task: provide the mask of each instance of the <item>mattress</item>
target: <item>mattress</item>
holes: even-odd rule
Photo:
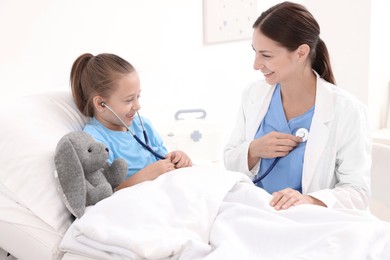
[[[58,250],[58,245],[62,238],[62,234],[57,233],[55,230],[40,219],[29,210],[21,205],[18,204],[2,192],[0,195],[0,247],[8,252],[12,252],[12,255],[19,259],[39,260],[48,259],[61,259],[61,254]]]
[[[29,210],[23,206],[17,203],[5,194],[4,189],[0,194],[0,248],[7,252],[12,252],[12,255],[18,259],[25,260],[46,260],[53,259],[76,260],[87,260],[91,258],[69,253],[64,254],[57,248],[62,239],[63,235],[55,231],[55,230],[40,219]]]

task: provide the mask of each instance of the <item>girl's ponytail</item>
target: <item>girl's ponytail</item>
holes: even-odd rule
[[[85,69],[89,61],[94,57],[92,54],[86,53],[77,58],[73,64],[71,71],[70,78],[70,82],[73,98],[75,103],[77,107],[84,115],[89,117],[93,116],[93,108],[91,107],[87,97],[89,96],[89,86],[84,84],[88,84],[88,80],[85,79]]]

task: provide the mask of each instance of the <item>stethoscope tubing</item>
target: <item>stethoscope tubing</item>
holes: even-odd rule
[[[276,157],[275,159],[269,167],[264,174],[254,179],[253,182],[255,184],[262,181],[272,170],[280,159],[282,157]],[[307,138],[308,140],[308,135],[309,131],[307,129],[303,128],[299,128],[296,133],[296,136],[298,136],[302,138],[303,142],[306,142]]]
[[[133,132],[131,130],[123,121],[108,105],[103,102],[102,101],[101,105],[107,108],[121,123],[134,138],[142,147],[151,153],[158,159],[164,159],[166,158],[155,151],[154,151],[152,147],[150,147],[148,137],[142,120],[137,110],[137,115],[141,125],[145,142],[144,142]]]
[[[131,135],[135,138],[135,139],[143,148],[147,150],[151,153],[156,157],[159,159],[165,159],[165,157],[164,157],[158,153],[153,150],[147,143],[144,143],[147,142],[147,137],[145,139],[145,142],[144,142],[137,136],[134,134]],[[146,132],[144,129],[143,133],[144,131],[144,136],[146,136]]]
[[[269,175],[269,174],[275,166],[281,157],[276,157],[272,164],[269,167],[265,173],[257,178],[256,177],[253,181],[254,184],[256,184],[261,181],[268,175]]]

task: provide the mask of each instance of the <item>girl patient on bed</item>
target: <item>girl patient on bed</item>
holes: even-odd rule
[[[273,195],[270,205],[277,209],[285,209],[298,204],[313,204],[333,208],[367,209],[370,191],[371,141],[368,117],[365,105],[341,88],[336,88],[326,45],[320,37],[320,27],[310,12],[302,5],[289,2],[284,2],[274,6],[262,13],[253,25],[252,47],[254,51],[254,69],[259,71],[265,79],[249,85],[244,92],[235,127],[224,152],[225,167],[229,170],[241,171],[253,178],[257,185]]]
[[[152,126],[151,122],[147,119],[139,116],[138,111],[141,107],[139,101],[141,89],[138,73],[130,63],[118,56],[113,54],[103,53],[96,56],[86,53],[77,58],[73,64],[70,77],[71,87],[73,98],[79,110],[86,116],[91,118],[83,130],[91,135],[98,141],[106,145],[109,150],[109,163],[118,157],[126,160],[128,164],[128,174],[125,181],[118,185],[117,190],[148,180],[153,180],[162,174],[178,168],[193,166],[190,159],[183,151],[176,151],[168,152],[161,138]]]

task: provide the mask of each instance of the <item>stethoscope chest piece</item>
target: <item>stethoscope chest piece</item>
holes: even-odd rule
[[[304,128],[300,128],[296,131],[295,136],[300,137],[301,137],[303,142],[307,141],[309,133],[310,132],[306,129]]]
[[[265,172],[264,174],[258,177],[253,180],[253,183],[256,184],[264,179],[272,170],[281,157],[276,157],[272,163],[269,167]],[[302,142],[306,142],[308,138],[309,134],[309,132],[307,129],[303,128],[299,128],[295,133],[295,136],[300,137],[302,138]]]

